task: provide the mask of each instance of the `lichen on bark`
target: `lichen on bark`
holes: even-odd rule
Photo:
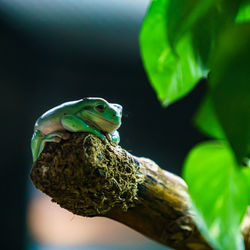
[[[119,207],[126,212],[128,208],[134,205],[134,200],[137,199],[137,185],[143,181],[143,177],[139,172],[139,163],[124,150],[118,146],[104,143],[98,138],[91,134],[81,133],[72,133],[69,140],[63,140],[59,143],[48,143],[38,159],[34,164],[31,174],[31,178],[35,186],[53,198],[52,200],[60,205],[60,206],[69,210],[76,214],[89,217],[104,214],[114,207]],[[122,158],[117,158],[116,154],[118,150]]]

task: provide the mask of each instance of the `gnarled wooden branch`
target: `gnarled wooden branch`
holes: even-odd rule
[[[76,214],[84,216],[105,216],[123,223],[151,238],[167,246],[177,249],[212,249],[201,234],[195,224],[196,219],[191,208],[186,184],[182,179],[162,169],[150,159],[135,157],[120,147],[112,144],[105,144],[98,138],[92,134],[80,133],[72,133],[69,140],[58,143],[47,143],[43,152],[33,166],[31,173],[31,178],[35,186],[42,191],[52,197],[52,201],[56,202],[62,207]],[[246,249],[250,249],[250,212],[246,217],[242,226],[242,231],[245,242]]]

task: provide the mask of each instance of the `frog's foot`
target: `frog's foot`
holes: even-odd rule
[[[119,132],[116,130],[111,134],[108,134],[109,139],[108,140],[116,144],[119,144],[120,140]]]
[[[31,145],[33,158],[33,162],[37,159],[43,150],[45,146],[46,142],[54,142],[59,143],[62,139],[64,140],[69,139],[70,135],[69,133],[61,131],[51,133],[47,135],[42,134],[42,132],[40,131],[35,131],[32,138]]]
[[[35,130],[32,137],[31,142],[31,148],[32,152],[33,162],[39,157],[40,146],[43,139],[44,135],[41,131],[37,130]]]

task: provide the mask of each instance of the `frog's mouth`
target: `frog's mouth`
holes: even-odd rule
[[[95,115],[90,118],[92,119],[87,118],[86,122],[90,125],[94,126],[96,128],[101,131],[108,133],[112,133],[120,127],[120,124],[119,117],[116,122],[115,120],[111,121],[102,116],[99,116]]]

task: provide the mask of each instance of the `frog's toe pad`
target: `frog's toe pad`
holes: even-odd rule
[[[68,140],[70,137],[70,133],[66,132],[61,132],[61,134],[62,135],[58,136],[64,140]]]
[[[45,136],[44,140],[50,142],[48,141],[59,142],[62,140],[60,139],[66,140],[70,138],[70,133],[62,131],[58,131],[60,132],[54,132],[49,134]]]
[[[53,139],[53,142],[59,143],[60,142],[62,138],[60,137],[55,136]]]

